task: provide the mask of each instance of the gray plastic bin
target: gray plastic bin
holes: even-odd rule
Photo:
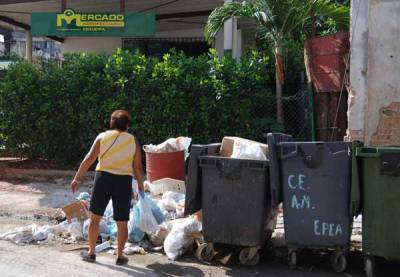
[[[285,237],[289,250],[289,263],[291,268],[296,267],[297,259],[297,251],[302,248],[330,249],[335,250],[332,255],[331,262],[335,271],[341,272],[347,268],[346,254],[349,248],[352,222],[352,216],[350,208],[352,143],[342,142],[290,142],[276,143],[272,137],[267,137],[270,148],[270,154],[280,161],[270,169],[279,172],[278,180],[271,180],[271,188],[273,192],[282,191],[281,198],[279,193],[275,193],[275,198],[283,200]]]

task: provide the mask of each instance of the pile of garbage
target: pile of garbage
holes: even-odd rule
[[[132,199],[132,207],[130,213],[130,219],[128,223],[129,237],[129,242],[124,250],[124,254],[145,254],[147,250],[159,251],[164,250],[168,257],[174,260],[181,256],[193,243],[195,238],[201,234],[202,225],[196,216],[184,218],[185,190],[183,181],[166,178],[152,183],[145,181],[146,190],[151,193],[145,193],[143,198],[138,192],[137,182],[134,180],[132,184],[134,193],[136,197]],[[88,239],[88,232],[90,221],[88,207],[91,195],[86,192],[82,192],[75,201],[61,209],[66,219],[57,225],[48,225],[40,226],[33,224],[12,230],[0,235],[0,239],[10,241],[20,245],[28,244],[48,240],[58,240],[65,244],[78,243],[85,243]],[[117,226],[113,218],[113,210],[112,201],[110,200],[99,226],[99,233],[102,243],[95,248],[97,252],[112,248],[117,236]]]
[[[202,225],[201,212],[189,217],[184,218],[185,196],[185,185],[184,181],[168,178],[164,178],[153,182],[145,181],[145,188],[147,192],[142,197],[138,192],[138,186],[135,179],[132,184],[135,197],[132,198],[130,217],[128,224],[129,238],[124,253],[128,255],[137,253],[144,254],[148,251],[159,251],[164,250],[169,259],[176,260],[197,241],[202,241]],[[88,209],[91,195],[86,192],[82,192],[75,201],[61,209],[66,219],[57,225],[48,225],[40,226],[33,224],[10,231],[0,235],[0,239],[11,241],[20,245],[50,240],[58,240],[65,244],[78,243],[85,243],[88,239],[88,232],[90,221],[90,213]],[[268,147],[264,144],[236,137],[224,137],[220,149],[220,156],[242,159],[250,159],[267,160]],[[96,246],[97,252],[111,248],[115,248],[114,243],[117,237],[117,225],[113,218],[113,210],[112,201],[109,201],[99,227],[99,235],[102,243]],[[143,148],[148,152],[155,152],[184,151],[187,157],[191,138],[180,137],[176,139],[170,139],[160,145],[147,145]]]

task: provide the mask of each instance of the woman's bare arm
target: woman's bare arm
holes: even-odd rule
[[[143,171],[142,162],[141,147],[137,139],[135,138],[136,147],[136,151],[133,163],[133,169],[135,177],[138,183],[138,187],[140,192],[143,192],[144,190],[144,175]]]
[[[77,172],[72,182],[71,183],[71,189],[74,194],[79,189],[81,177],[88,171],[91,166],[96,160],[100,152],[100,138],[96,139],[91,148],[81,163]]]

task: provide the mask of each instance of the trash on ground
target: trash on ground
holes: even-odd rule
[[[108,236],[110,236],[110,229],[105,220],[103,219],[102,218],[99,224],[99,233],[100,235],[104,234]],[[83,225],[82,234],[83,232],[83,237],[86,241],[88,238],[88,233],[89,229],[90,219],[88,219],[84,221]]]
[[[45,240],[47,239],[49,234],[57,231],[56,229],[48,225],[40,226],[36,224],[32,224],[27,226],[22,227],[12,230],[0,235],[0,239],[3,240],[10,241],[16,244],[20,245],[32,243]]]
[[[153,233],[157,231],[159,223],[158,224],[157,220],[154,215],[151,207],[149,203],[150,202],[146,200],[146,196],[142,197],[139,193],[139,200],[137,204],[139,209],[139,215],[140,229],[144,231],[146,233]]]
[[[194,242],[195,237],[202,231],[202,223],[194,217],[188,217],[190,218],[179,219],[174,222],[172,229],[167,236],[164,242],[164,249],[169,259],[174,260],[178,259],[182,255],[187,251]]]
[[[185,182],[183,181],[170,178],[165,178],[151,182],[147,181],[145,181],[145,185],[149,190],[151,194],[151,195],[156,196],[161,195],[168,191],[178,192],[183,193],[185,193],[186,189],[185,188]]]
[[[83,230],[83,226],[82,222],[77,219],[78,218],[73,218],[71,221],[71,222],[68,227],[68,232],[69,232],[72,239],[78,241],[84,240]]]
[[[100,244],[95,247],[95,252],[98,253],[103,251],[112,247],[112,246],[110,241],[106,241]]]
[[[90,198],[90,194],[87,192],[81,192],[77,198],[76,196],[76,200],[89,200]]]
[[[143,255],[147,254],[145,250],[141,247],[137,245],[133,246],[129,246],[124,248],[123,253],[127,255],[131,255],[138,254]]]
[[[164,244],[164,242],[167,236],[171,230],[172,228],[172,223],[170,222],[165,222],[160,225],[159,224],[159,228],[153,235],[152,233],[149,237],[150,241],[153,245],[157,247],[165,245]]]
[[[80,200],[75,202],[74,202],[63,207],[62,209],[66,216],[66,217],[70,223],[72,219],[75,218],[82,220],[89,218],[89,212],[87,206],[87,205],[84,201]]]

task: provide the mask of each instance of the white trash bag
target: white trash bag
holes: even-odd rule
[[[164,249],[169,259],[174,260],[178,259],[182,255],[190,248],[194,241],[194,234],[201,232],[202,228],[202,223],[192,216],[188,218],[182,219],[177,220],[173,225],[172,229],[167,236],[164,242]]]
[[[151,234],[151,233],[155,233],[158,229],[158,224],[156,219],[154,216],[151,208],[142,196],[139,193],[139,200],[137,204],[140,212],[140,229],[146,233]]]
[[[72,218],[70,225],[68,226],[68,230],[73,240],[82,240],[83,238],[83,227],[82,222],[78,221],[75,217],[73,220]]]
[[[244,159],[263,160],[267,160],[267,158],[259,144],[244,141],[240,140],[235,140],[232,153],[231,158]]]

